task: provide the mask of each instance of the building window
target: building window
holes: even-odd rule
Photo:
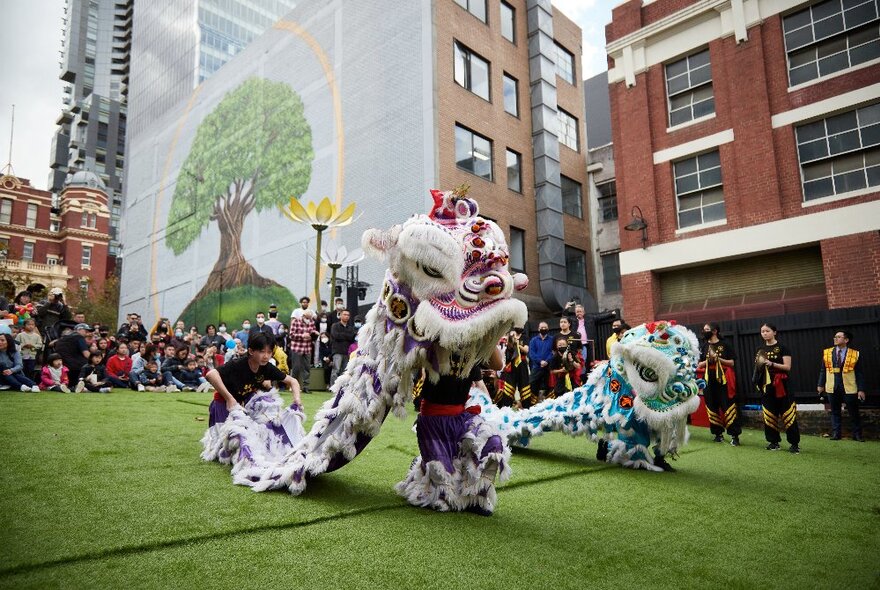
[[[489,63],[457,41],[454,45],[454,79],[459,85],[488,101],[490,97],[489,84]]]
[[[456,164],[459,168],[489,181],[493,181],[492,162],[492,144],[490,140],[456,124],[455,135]]]
[[[22,255],[22,260],[25,261],[32,262],[34,255],[34,243],[25,241],[23,244]]]
[[[515,43],[515,9],[511,6],[502,0],[500,6],[501,36],[513,43]]]
[[[878,1],[872,0],[826,0],[789,15],[783,18],[783,30],[788,61],[789,83],[792,87],[875,59],[880,58],[880,28],[878,24]]]
[[[677,197],[679,228],[697,226],[708,222],[725,220],[725,209],[719,151],[711,152],[674,163],[675,191]]]
[[[576,118],[559,107],[557,110],[558,126],[558,138],[561,143],[574,150],[579,152],[578,131],[578,122]]]
[[[613,221],[618,219],[617,197],[616,190],[616,181],[610,181],[595,185],[599,193],[598,201],[600,212],[600,218],[602,222]]]
[[[0,238],[0,259],[6,259],[9,252],[9,238]]]
[[[29,202],[27,209],[26,220],[26,227],[31,228],[36,228],[37,223],[37,219],[38,205]]]
[[[586,288],[586,275],[585,252],[576,248],[565,246],[566,283],[573,285]]]
[[[563,212],[579,218],[583,218],[582,205],[582,191],[581,184],[563,175],[561,177],[562,203]]]
[[[525,231],[511,226],[510,231],[510,246],[509,250],[510,254],[509,264],[511,271],[521,272],[525,272]]]
[[[507,185],[510,190],[520,193],[522,193],[521,163],[521,155],[509,149],[506,152],[507,180]]]
[[[0,202],[0,224],[9,225],[11,224],[12,212],[12,199],[2,199]]]
[[[518,80],[505,73],[503,76],[503,84],[504,106],[505,111],[510,114],[518,117]]]
[[[59,263],[58,258],[54,257],[47,257],[47,264],[50,266],[57,266]]]
[[[709,49],[702,51],[667,65],[665,69],[667,92],[669,107],[669,121],[671,127],[714,113],[715,109],[709,54]]]
[[[457,4],[458,4],[483,22],[487,22],[486,17],[486,0],[455,0]]]
[[[603,277],[604,291],[607,293],[616,293],[621,291],[621,282],[619,264],[619,253],[601,255],[601,260],[603,272]]]
[[[91,261],[92,248],[89,246],[82,246],[82,252],[81,265],[84,269],[90,267]]]
[[[574,84],[575,80],[575,66],[574,55],[566,49],[557,43],[556,44],[556,72],[558,76],[570,84]]]
[[[50,224],[49,228],[51,232],[56,232],[60,231],[60,221],[58,220],[50,220]]]
[[[806,201],[880,185],[880,102],[800,126],[795,129],[802,176],[804,199]]]

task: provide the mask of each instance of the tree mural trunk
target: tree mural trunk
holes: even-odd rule
[[[220,253],[206,283],[197,295],[195,300],[212,292],[227,290],[244,285],[250,285],[258,287],[279,286],[276,282],[260,276],[242,254],[241,236],[245,219],[254,207],[253,183],[237,181],[230,188],[230,194],[215,203],[212,219],[217,221],[221,238]],[[244,184],[250,185],[245,189]]]

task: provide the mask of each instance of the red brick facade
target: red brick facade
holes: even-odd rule
[[[612,21],[606,28],[609,50],[611,112],[621,230],[631,221],[629,213],[633,206],[639,206],[648,225],[649,250],[642,250],[641,233],[621,231],[621,266],[625,308],[629,324],[653,319],[661,299],[659,277],[665,268],[676,268],[676,260],[657,262],[658,252],[682,252],[686,247],[661,249],[705,236],[722,238],[729,232],[765,225],[771,234],[792,218],[815,215],[879,200],[880,190],[859,191],[850,196],[805,203],[795,133],[798,123],[773,125],[773,117],[876,84],[880,78],[880,63],[852,69],[790,90],[781,14],[766,15],[763,21],[747,28],[748,39],[738,43],[734,34],[708,40],[708,44],[682,45],[683,54],[666,61],[632,68],[635,84],[629,87],[621,73],[626,67],[613,42],[638,33],[651,24],[658,26],[681,11],[698,3],[691,0],[666,0],[642,6],[641,0],[631,0],[614,8]],[[821,245],[829,308],[880,305],[880,234],[874,231],[826,240],[800,241],[787,245],[769,234],[766,245],[759,234],[737,258],[762,255],[787,248]],[[679,230],[673,167],[675,160],[692,154],[658,157],[657,153],[693,142],[702,147],[709,137],[732,133],[733,139],[697,149],[694,155],[716,148],[720,155],[726,222]],[[705,48],[709,48],[715,115],[695,123],[669,128],[665,64]],[[664,33],[679,35],[689,43],[686,19]],[[651,35],[633,41],[634,52],[653,42]],[[833,115],[842,108],[805,117],[804,122]],[[723,254],[707,253],[705,262],[723,259]],[[698,276],[700,263],[690,259],[678,266],[693,265]],[[628,268],[624,260],[642,261]],[[871,103],[853,103],[852,109]],[[697,239],[694,248],[706,245]]]

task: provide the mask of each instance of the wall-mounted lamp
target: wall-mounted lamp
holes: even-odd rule
[[[638,206],[634,206],[631,211],[632,221],[623,228],[627,231],[642,231],[642,248],[646,247],[648,238],[647,233],[648,224],[644,218],[640,208]]]

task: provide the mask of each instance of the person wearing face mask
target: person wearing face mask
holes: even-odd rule
[[[318,346],[319,364],[323,370],[326,387],[329,388],[332,368],[332,349],[330,339],[328,332],[324,331],[319,334]]]
[[[332,327],[332,325],[340,321],[343,311],[345,311],[345,307],[343,299],[341,297],[337,297],[334,301],[334,310],[327,314],[328,328],[327,327],[328,333]]]
[[[549,364],[553,356],[553,339],[549,334],[549,325],[545,322],[540,322],[538,326],[538,334],[530,339],[528,347],[528,352],[531,378],[530,383],[530,390],[532,394],[529,398],[521,400],[523,408],[527,408],[538,401],[535,396],[542,396],[546,393],[549,373]]]
[[[606,341],[605,350],[606,348],[606,358],[611,358],[611,348],[614,343],[619,341],[629,327],[622,319],[618,318],[612,322],[612,332]]]
[[[256,325],[252,326],[250,330],[250,335],[260,332],[265,334],[274,338],[275,334],[271,326],[268,325],[266,321],[266,317],[265,313],[261,312],[257,312],[255,315]]]
[[[697,368],[697,377],[705,379],[706,385],[703,394],[709,419],[711,432],[714,436],[714,442],[720,443],[724,442],[723,434],[726,429],[731,438],[731,446],[740,446],[739,438],[741,430],[738,407],[736,401],[736,385],[734,369],[735,358],[733,348],[729,343],[722,339],[719,325],[713,321],[703,326],[703,337],[700,348],[700,361]]]
[[[251,323],[249,319],[245,319],[242,323],[242,330],[237,331],[233,334],[233,338],[241,341],[242,345],[246,350],[249,333],[251,329]]]
[[[580,385],[579,377],[581,366],[577,353],[572,350],[569,340],[565,335],[560,334],[554,340],[554,353],[549,366],[549,376],[548,380],[549,386],[548,397],[556,399]]]

